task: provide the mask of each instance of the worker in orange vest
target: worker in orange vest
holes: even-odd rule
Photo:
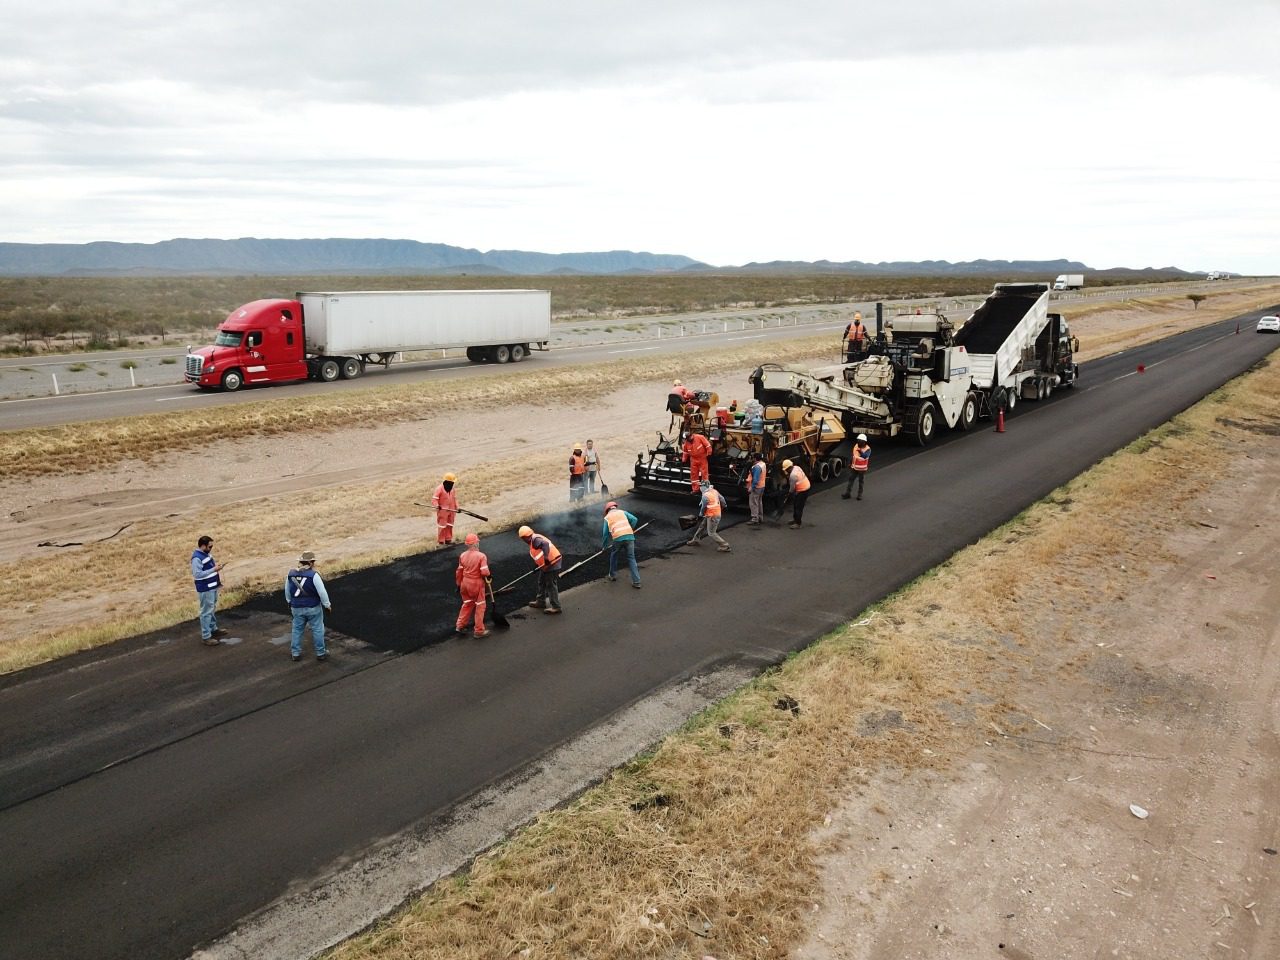
[[[801,467],[789,459],[782,462],[782,469],[787,479],[789,495],[792,501],[793,509],[793,520],[788,526],[792,529],[799,529],[802,525],[802,519],[805,503],[809,494],[811,484],[809,479]]]
[[[438,544],[445,546],[453,544],[453,528],[458,506],[455,490],[456,476],[452,473],[445,473],[432,498],[432,505],[435,509],[438,532]]]
[[[686,434],[682,449],[682,461],[689,463],[690,467],[692,493],[697,494],[701,492],[701,481],[709,480],[708,458],[712,451],[712,445],[705,435],[698,433]]]
[[[860,312],[855,312],[853,321],[847,325],[842,338],[845,342],[846,362],[851,362],[860,357],[866,348],[867,342],[866,330],[863,324]]]
[[[460,635],[466,635],[468,626],[474,620],[474,636],[481,639],[489,634],[484,625],[484,618],[487,605],[487,590],[491,576],[486,555],[478,549],[479,537],[474,533],[468,533],[465,538],[466,549],[461,554],[454,576],[463,602],[456,623],[455,632]]]
[[[581,443],[575,443],[569,461],[569,501],[574,501],[583,499],[585,491],[585,475],[587,464]]]
[[[699,508],[701,520],[688,544],[698,546],[703,533],[716,541],[718,552],[730,552],[730,546],[717,532],[726,504],[724,496],[715,490],[711,482],[706,482]]]
[[[852,489],[856,480],[858,488],[856,500],[861,500],[863,495],[863,487],[866,474],[869,468],[869,460],[871,449],[865,434],[859,434],[851,451],[850,471],[845,490],[842,494],[842,499],[850,499]]]
[[[562,556],[557,547],[546,537],[536,533],[528,525],[522,525],[518,531],[518,536],[528,545],[531,558],[539,572],[537,594],[534,601],[530,602],[529,606],[539,609],[543,609],[545,614],[561,614],[561,610],[558,586],[558,579],[562,563]]]

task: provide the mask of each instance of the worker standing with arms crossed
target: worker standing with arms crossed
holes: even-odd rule
[[[699,546],[699,541],[705,530],[706,535],[717,542],[717,551],[722,552],[730,552],[730,546],[718,533],[718,528],[726,503],[724,497],[708,482],[702,495],[699,511],[701,519],[689,544]]]
[[[436,510],[436,519],[438,531],[438,544],[444,546],[451,545],[453,541],[453,528],[458,506],[455,490],[456,476],[452,473],[445,473],[432,498],[432,505]]]
[[[789,459],[783,461],[782,466],[784,473],[787,477],[789,494],[792,498],[793,510],[793,520],[788,526],[792,529],[799,529],[802,525],[802,520],[805,503],[809,494],[811,484],[809,479],[801,467]]]
[[[850,499],[852,488],[856,480],[858,488],[856,500],[861,500],[863,495],[863,485],[869,466],[869,460],[871,449],[865,434],[859,434],[851,451],[850,471],[845,490],[842,494],[842,499]]]
[[[455,579],[462,601],[455,628],[457,634],[466,636],[468,625],[474,620],[474,638],[482,638],[489,635],[483,622],[487,605],[486,590],[491,575],[486,555],[480,551],[478,535],[473,532],[465,536],[466,549],[461,553],[455,573]]]
[[[767,468],[764,462],[762,453],[756,452],[753,456],[753,462],[747,475],[746,482],[750,514],[749,526],[759,527],[763,521],[763,498],[767,474]]]
[[[860,312],[855,311],[854,318],[852,322],[846,326],[843,336],[846,350],[846,361],[851,363],[858,359],[865,350],[866,346],[866,330],[862,323],[862,318]]]
[[[522,525],[518,531],[518,535],[529,547],[530,555],[539,572],[538,581],[538,590],[535,600],[528,603],[531,608],[543,609],[545,613],[550,615],[562,613],[559,596],[558,577],[562,564],[560,551],[548,538],[536,533],[528,525]]]
[[[602,549],[611,547],[610,554],[608,580],[615,583],[617,579],[618,554],[621,550],[626,552],[633,587],[639,589],[641,585],[635,553],[635,532],[639,520],[632,514],[621,509],[615,501],[611,501],[605,505],[602,535]]]

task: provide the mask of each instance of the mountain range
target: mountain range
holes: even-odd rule
[[[1084,263],[1068,260],[978,260],[955,263],[938,260],[880,262],[780,261],[716,267],[682,255],[627,251],[623,250],[554,254],[514,250],[480,250],[401,239],[175,239],[150,244],[101,241],[81,244],[0,243],[0,276],[218,275],[383,274],[393,275],[432,274],[590,275],[686,272],[843,273],[935,276],[1032,274],[1042,276],[1091,270]],[[1125,273],[1182,274],[1176,267],[1120,271]]]

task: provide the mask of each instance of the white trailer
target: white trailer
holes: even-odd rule
[[[361,357],[367,362],[398,353],[466,347],[468,358],[474,361],[513,362],[523,359],[531,348],[546,349],[550,336],[550,292],[537,290],[471,290],[463,291],[376,291],[306,292],[295,295],[304,310],[307,353],[320,357]]]
[[[1067,274],[1059,275],[1054,282],[1053,287],[1054,291],[1067,291],[1071,290],[1082,289],[1084,285],[1084,274]]]

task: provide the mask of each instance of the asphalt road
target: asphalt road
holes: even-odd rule
[[[758,666],[777,662],[973,541],[1119,447],[1187,407],[1270,353],[1279,341],[1251,333],[1253,314],[1235,336],[1233,320],[1088,364],[1079,387],[1018,408],[1002,435],[985,428],[949,436],[928,450],[880,444],[861,504],[821,489],[810,501],[804,530],[728,528],[733,553],[681,546],[675,506],[627,500],[629,510],[656,521],[644,534],[643,590],[604,581],[601,561],[586,565],[564,595],[564,617],[525,616],[514,608],[529,592],[503,599],[513,629],[483,641],[449,638],[453,557],[434,553],[333,580],[335,652],[330,664],[288,662],[282,602],[269,597],[221,616],[239,643],[214,649],[199,647],[190,624],[0,679],[0,956],[174,958],[226,931],[251,912],[403,830],[434,823],[479,789],[515,778],[550,750],[676,682],[734,663]],[[547,519],[573,558],[595,550],[599,516],[593,511]],[[509,534],[485,540],[499,585],[527,569],[519,542]]]

